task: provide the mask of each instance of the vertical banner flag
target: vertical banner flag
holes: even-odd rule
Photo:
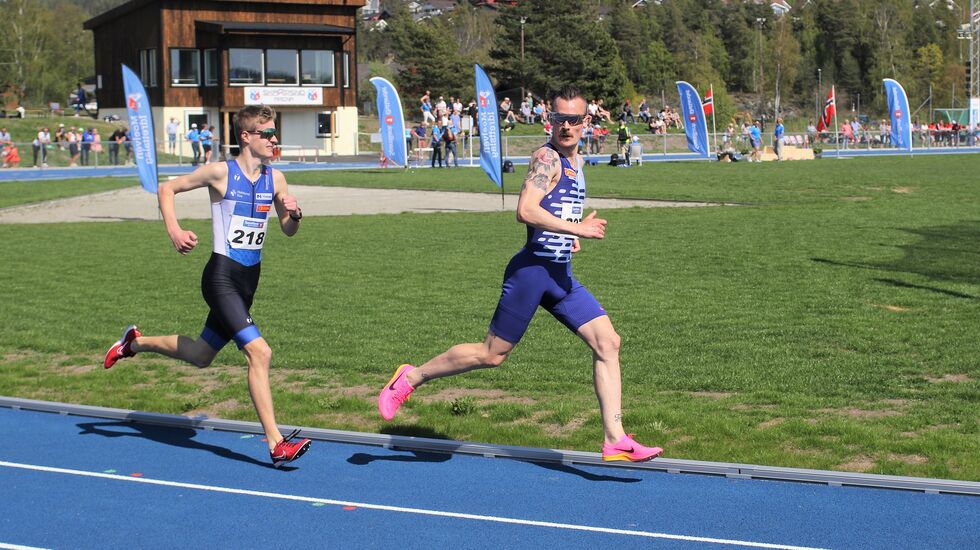
[[[481,66],[476,63],[475,68],[475,81],[478,112],[477,117],[481,149],[480,158],[480,165],[493,182],[502,189],[502,154],[500,144],[500,134],[499,119],[495,94],[490,80]]]
[[[376,87],[381,140],[384,153],[387,158],[395,164],[401,166],[407,166],[407,159],[405,129],[402,107],[398,94],[392,83],[382,77],[374,77],[369,80]]]
[[[891,120],[891,136],[892,144],[897,148],[912,151],[912,140],[908,99],[904,88],[895,80],[887,78],[883,80],[886,93]]]
[[[831,122],[836,114],[835,91],[833,85],[828,94],[826,101],[823,115],[818,122],[817,127],[818,132],[824,132],[830,128]]]
[[[704,109],[699,95],[693,86],[683,81],[676,82],[680,98],[688,146],[691,151],[707,158],[710,154]]]
[[[705,115],[709,115],[713,114],[713,91],[710,87],[708,91],[707,91],[703,101],[703,110]]]
[[[127,111],[135,161],[142,187],[147,191],[155,194],[157,190],[158,178],[158,167],[156,159],[156,150],[154,128],[150,103],[144,88],[139,78],[133,71],[123,64],[122,69],[123,80]]]

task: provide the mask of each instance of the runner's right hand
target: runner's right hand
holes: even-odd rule
[[[187,230],[179,230],[169,235],[175,248],[180,254],[185,255],[192,250],[196,246],[198,239],[194,232]]]

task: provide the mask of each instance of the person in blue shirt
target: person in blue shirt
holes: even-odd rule
[[[208,163],[211,157],[213,132],[207,125],[202,125],[201,131],[199,132],[199,136],[203,150],[204,164]]]
[[[452,123],[442,128],[443,141],[445,142],[445,157],[446,167],[450,166],[449,161],[450,154],[452,154],[454,167],[458,167],[458,161],[457,142],[460,131],[457,125]]]
[[[197,124],[195,123],[191,125],[191,129],[186,136],[187,140],[190,141],[193,153],[192,166],[197,166],[201,158],[200,135]]]
[[[431,137],[431,143],[432,151],[430,159],[431,168],[435,168],[438,161],[438,167],[443,167],[442,131],[438,125],[434,124],[432,128]]]
[[[774,144],[775,152],[777,156],[777,160],[783,160],[784,129],[782,118],[776,118],[776,125],[774,131]]]
[[[752,152],[750,158],[750,162],[761,162],[761,122],[756,120],[755,124],[750,127],[750,141],[752,148]]]

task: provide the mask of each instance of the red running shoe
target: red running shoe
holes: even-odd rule
[[[311,440],[305,438],[295,442],[291,440],[300,433],[301,430],[296,429],[278,443],[270,453],[273,466],[277,468],[289,462],[299,458],[309,450],[311,444]]]
[[[105,354],[104,363],[104,368],[109,369],[120,359],[134,356],[136,352],[132,351],[131,346],[132,342],[137,338],[142,336],[136,325],[129,325],[125,330],[120,340],[113,344]]]

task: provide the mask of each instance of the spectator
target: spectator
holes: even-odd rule
[[[61,150],[65,150],[67,146],[66,131],[64,124],[60,124],[54,135],[54,143],[56,143]]]
[[[123,144],[125,153],[125,162],[128,163],[131,158],[132,158],[135,165],[135,157],[133,153],[133,139],[132,132],[128,129],[124,128],[125,131]]]
[[[509,97],[505,97],[499,104],[499,114],[501,118],[504,118],[508,112],[510,112],[512,108],[512,104]]]
[[[69,166],[76,166],[81,152],[80,150],[79,143],[81,140],[81,136],[79,132],[77,132],[75,127],[71,127],[66,134],[66,141],[67,141],[70,159],[69,162]]]
[[[649,123],[652,117],[649,106],[646,101],[645,98],[641,98],[640,104],[638,108],[638,116],[643,123]]]
[[[74,116],[78,117],[81,110],[85,109],[86,99],[86,92],[79,81],[75,93],[75,100],[73,105],[75,113]]]
[[[761,162],[761,121],[757,121],[749,128],[750,134],[750,141],[752,150],[750,162]]]
[[[432,111],[433,109],[431,103],[430,95],[430,91],[426,90],[425,94],[420,98],[421,108],[424,123],[430,121],[435,122],[435,117]]]
[[[92,128],[85,129],[83,132],[80,127],[79,131],[81,134],[80,142],[81,164],[83,166],[88,166],[90,158],[90,154],[94,135],[92,132]]]
[[[175,118],[171,118],[166,127],[166,131],[168,139],[168,152],[171,154],[176,154],[177,136],[179,124]]]
[[[521,105],[521,112],[524,124],[534,124],[535,120],[534,114],[532,110],[531,106],[527,101],[523,101]]]
[[[18,149],[14,144],[8,142],[9,144],[4,152],[3,161],[3,168],[18,168],[21,160]]]
[[[620,117],[621,120],[634,125],[636,121],[633,112],[632,104],[630,99],[626,99],[623,104],[621,108],[621,112]]]
[[[776,119],[776,125],[774,129],[774,147],[778,162],[779,161],[783,160],[784,127],[782,118],[778,117]]]
[[[544,134],[550,138],[552,136],[553,128],[552,124],[549,120],[545,120],[543,127]]]
[[[617,142],[619,151],[621,158],[624,158],[627,166],[630,166],[630,144],[632,140],[631,132],[626,122],[625,117],[619,121],[619,127],[617,133]]]
[[[418,164],[421,165],[423,150],[426,146],[426,123],[421,121],[413,130],[413,136],[416,143],[416,159]]]
[[[212,145],[213,131],[206,125],[202,125],[202,129],[199,133],[204,159],[204,164],[206,164],[210,161],[212,150]]]
[[[437,161],[439,168],[443,167],[442,140],[442,133],[438,125],[433,125],[431,135],[431,140],[432,152],[430,158],[431,167],[435,169]]]
[[[854,131],[854,127],[851,123],[849,119],[845,119],[843,126],[842,124],[843,138],[843,148],[847,149],[850,143],[853,143],[855,139]]]
[[[212,125],[208,128],[211,134],[211,155],[210,157],[212,161],[221,160],[222,156],[221,154],[220,137],[217,133],[216,127]]]
[[[600,98],[596,101],[597,109],[597,115],[600,119],[604,119],[608,122],[612,123],[611,113],[604,108],[604,100]]]
[[[98,128],[92,128],[92,136],[91,151],[95,153],[96,157],[96,161],[95,164],[98,165],[98,160],[99,156],[103,150],[103,147],[101,141],[101,137]]]
[[[119,165],[119,153],[120,145],[125,139],[125,131],[120,128],[116,128],[110,136],[109,140],[108,161],[110,165]]]
[[[37,133],[37,137],[34,138],[34,142],[31,144],[34,148],[34,167],[37,168],[37,155],[39,151],[41,154],[41,167],[48,167],[48,146],[51,142],[51,132],[49,132],[47,128],[41,128]]]
[[[442,129],[442,137],[445,144],[445,159],[446,165],[448,168],[450,154],[452,154],[454,167],[458,167],[457,138],[461,129],[451,123]]]
[[[0,146],[12,144],[12,138],[6,127],[2,127],[4,128],[0,128]]]
[[[807,136],[808,144],[812,146],[812,144],[816,142],[817,132],[816,127],[811,118],[808,122],[806,132],[807,130]]]
[[[197,166],[201,158],[201,152],[200,133],[198,129],[198,125],[196,123],[192,123],[191,128],[185,138],[191,143],[191,146],[193,155],[192,162],[192,166]]]

